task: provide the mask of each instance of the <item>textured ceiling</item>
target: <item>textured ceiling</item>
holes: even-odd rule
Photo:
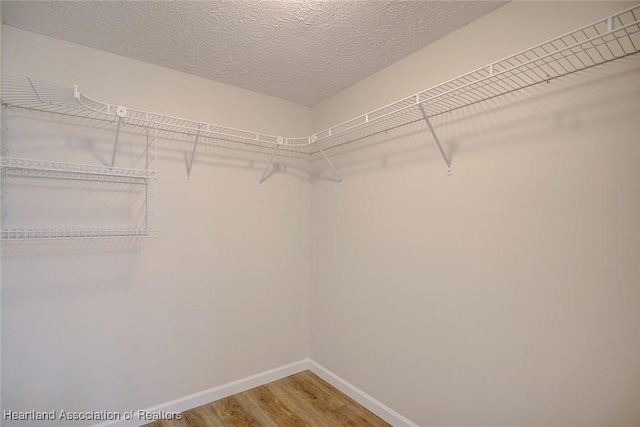
[[[7,24],[34,32],[103,50],[311,106],[491,11],[504,2],[460,1],[435,2],[425,1],[306,1],[292,2],[258,1],[10,1],[2,0],[3,21]]]

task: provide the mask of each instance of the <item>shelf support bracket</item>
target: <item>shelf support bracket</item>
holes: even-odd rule
[[[118,143],[120,130],[121,126],[121,117],[118,117],[117,120],[116,132],[114,145],[113,152],[112,156],[111,167],[114,167],[115,163],[117,147]]]
[[[191,174],[193,163],[195,157],[196,151],[200,136],[200,132],[198,131],[196,135],[192,151],[191,158],[188,165],[187,170],[187,180],[190,181],[191,179]]]
[[[278,151],[280,145],[276,145],[276,146],[263,173],[258,183],[258,188],[261,188],[262,184],[264,181],[266,177],[268,171]]]
[[[422,104],[418,104],[423,117],[432,135],[443,158],[447,166],[447,175],[451,175],[451,162],[444,149],[442,146],[440,141],[436,133]]]
[[[8,221],[7,184],[8,173],[6,168],[2,168],[2,218],[1,222],[3,231],[8,229]],[[7,106],[3,104],[1,113],[2,115],[2,122],[3,128],[0,135],[1,155],[3,157],[9,157],[8,142],[8,135],[9,129],[7,123]]]
[[[325,153],[316,141],[316,146],[327,162],[339,180],[341,188],[342,187],[344,186],[344,180],[337,170],[331,162]]]

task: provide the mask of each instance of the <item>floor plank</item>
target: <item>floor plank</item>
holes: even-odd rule
[[[336,399],[315,390],[306,383],[298,380],[298,378],[290,377],[284,380],[289,386],[291,390],[291,394],[300,402],[304,404],[307,411],[314,413],[314,421],[320,425],[342,425],[342,422],[336,416],[336,410],[345,405],[340,400]]]
[[[182,420],[165,420],[146,425],[146,427],[337,427],[341,426],[360,427],[389,427],[390,425],[310,371],[306,371],[184,412]]]
[[[162,420],[156,421],[150,424],[147,424],[147,427],[190,427],[189,423],[183,415],[183,418],[179,420]]]
[[[326,426],[331,425],[330,421],[323,412],[314,406],[313,403],[307,400],[304,395],[297,391],[288,380],[288,378],[286,378],[266,385],[282,401],[290,408],[307,424],[311,426]]]
[[[329,391],[320,387],[318,382],[314,381],[316,376],[308,371],[286,378],[286,380],[303,396],[311,402],[327,410],[331,411],[339,408],[345,405],[344,396],[337,394],[335,389]]]
[[[321,414],[325,421],[326,425],[347,426],[377,426],[379,418],[371,413],[371,420],[366,420],[366,414],[370,412],[356,404],[334,388],[328,389],[318,382],[315,381],[316,375],[310,374],[314,376],[310,378],[305,378],[302,376],[291,377],[286,380],[291,382],[297,393],[308,401],[313,408]]]
[[[328,393],[333,393],[337,391],[340,395],[345,405],[339,408],[338,411],[345,416],[349,415],[350,419],[353,418],[357,420],[356,425],[363,425],[379,427],[389,426],[389,424],[371,412],[349,397],[340,392],[324,380],[316,375],[308,371],[305,371],[310,375],[305,378],[317,388],[323,389]]]
[[[246,412],[242,406],[241,406],[234,395],[212,403],[211,406],[223,422],[225,427],[260,427],[260,425],[250,413]]]
[[[246,397],[254,403],[258,410],[262,412],[278,427],[310,427],[312,426],[293,411],[267,386],[261,386],[245,392]]]
[[[192,409],[183,413],[188,422],[191,427],[223,427],[224,423],[223,422],[214,410],[210,404],[206,404]]]

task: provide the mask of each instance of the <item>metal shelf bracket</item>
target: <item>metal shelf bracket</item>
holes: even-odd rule
[[[111,167],[114,167],[115,165],[116,154],[119,137],[120,130],[121,126],[121,118],[119,115],[117,118],[117,122],[115,138],[113,151],[112,156]]]
[[[193,163],[195,157],[196,151],[200,136],[200,132],[199,130],[197,134],[196,134],[194,143],[190,160],[187,169],[187,181],[191,181],[191,175]]]
[[[0,134],[0,154],[4,157],[9,156],[8,139],[9,128],[7,124],[7,107],[3,103],[1,112],[2,116],[2,120],[3,128]],[[8,177],[7,170],[3,168],[1,172],[2,186],[2,220],[1,218],[2,229],[8,228],[8,222],[7,193],[8,195],[7,186],[7,181]]]
[[[262,183],[265,181],[267,173],[273,161],[275,156],[277,153],[280,146],[281,145],[276,145],[276,146],[262,175],[258,183],[258,188],[262,188]]]
[[[436,133],[422,104],[419,104],[419,108],[424,119],[432,135],[443,158],[447,166],[447,175],[452,175],[451,166],[451,161],[447,155]]]
[[[117,122],[115,139],[113,152],[112,156],[111,167],[115,166],[116,153],[120,130],[122,121],[127,115],[127,108],[122,106],[116,106],[116,120]],[[74,98],[76,95],[77,86],[74,86]]]
[[[337,170],[331,162],[325,153],[319,145],[317,139],[317,134],[316,136],[315,134],[311,136],[310,140],[315,143],[316,146],[327,162],[337,177],[340,183],[340,187],[344,187],[344,180]]]

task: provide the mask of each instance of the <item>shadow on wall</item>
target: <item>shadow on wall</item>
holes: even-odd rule
[[[545,143],[535,137],[538,132],[575,128],[593,121],[604,121],[638,109],[636,100],[640,90],[637,83],[640,72],[640,56],[636,55],[567,76],[431,118],[432,123],[439,138],[452,161],[452,169],[455,174],[456,157],[496,148],[506,142],[516,144],[526,142]],[[409,163],[425,162],[425,167],[437,167],[446,175],[446,165],[424,120],[416,115],[416,120],[406,126],[394,127],[392,119],[388,125],[375,135],[325,150],[327,154],[342,175],[346,177],[381,169],[397,168]],[[333,172],[319,154],[313,154],[312,180],[335,181]]]
[[[2,255],[6,260],[1,273],[4,278],[22,277],[18,284],[15,280],[4,281],[2,292],[4,297],[33,300],[62,299],[72,294],[83,296],[108,292],[126,291],[137,278],[139,256],[144,247],[155,243],[148,239],[126,238],[122,239],[104,239],[9,241],[0,242]],[[7,209],[8,229],[74,229],[145,228],[145,186],[129,183],[12,175],[6,179],[8,198]],[[9,107],[7,111],[7,131],[4,140],[10,157],[110,167],[117,125],[113,122],[93,120]],[[199,142],[194,160],[191,193],[180,202],[195,208],[193,196],[200,198],[210,176],[203,172],[221,168],[243,171],[257,183],[268,163],[271,149],[203,137]],[[161,194],[164,179],[172,179],[183,170],[185,179],[194,141],[194,137],[159,132],[157,158],[161,162],[157,185]],[[141,169],[147,161],[144,150],[150,140],[144,128],[124,125],[121,129],[117,147],[115,167]],[[267,172],[266,179],[278,173],[307,184],[310,180],[308,157],[280,150]],[[180,234],[183,226],[178,220],[168,233]],[[166,194],[184,192],[186,187],[167,189]],[[153,149],[149,156],[157,155]],[[179,207],[172,213],[181,212]],[[252,185],[248,190],[256,191]]]
[[[610,82],[623,81],[638,72],[640,58],[636,55],[557,79],[432,118],[433,124],[455,166],[455,157],[461,153],[488,148],[505,137],[522,138],[545,128],[579,125],[570,120],[603,120],[629,107],[625,101],[629,99],[626,84],[617,85],[619,92],[612,92]],[[68,161],[60,147],[82,153],[82,162],[100,165],[109,165],[112,158],[116,124],[111,122],[59,116],[46,113],[12,109],[8,117],[10,142],[16,120],[20,122],[20,149],[25,155],[11,153],[14,157],[37,158],[60,161]],[[324,148],[328,156],[345,176],[371,169],[384,168],[431,159],[441,161],[443,172],[446,167],[423,120],[416,115],[416,121],[407,126],[395,127],[392,119],[375,135],[334,147]],[[255,170],[256,182],[266,169],[266,179],[275,174],[284,174],[302,181],[323,180],[335,182],[337,178],[319,153],[312,155],[311,160],[320,160],[311,174],[300,159],[309,159],[308,155],[287,151],[283,146],[267,170],[273,149],[204,137],[199,139],[192,171],[195,180],[201,167]],[[117,165],[134,168],[143,167],[142,153],[147,139],[144,128],[126,125],[122,128],[117,153]],[[186,178],[196,136],[159,132],[158,159],[179,162],[184,169]],[[348,160],[343,156],[333,157],[365,148],[383,150]]]
[[[88,296],[127,290],[131,287],[137,260],[145,241],[138,239],[72,239],[64,240],[3,241],[0,245],[4,262],[1,272],[3,279],[21,277],[21,280],[3,280],[2,295],[7,300],[47,301],[52,299],[61,301],[72,296]],[[78,175],[60,175],[56,178],[12,173],[5,177],[7,199],[3,201],[6,214],[6,227],[13,230],[28,229],[46,230],[143,228],[145,224],[145,186],[128,182],[92,180]],[[85,120],[12,108],[7,113],[7,131],[2,141],[11,157],[90,165],[110,165],[112,152],[106,149],[107,144],[113,148],[114,134],[111,123]],[[115,166],[130,168],[143,168],[145,159],[140,157],[145,140],[123,133]]]
[[[37,229],[134,229],[155,228],[155,191],[137,181],[129,182],[102,180],[85,180],[76,176],[63,179],[52,179],[32,174],[25,176],[12,172],[5,180],[7,191],[6,220],[2,227],[14,230]],[[7,111],[7,129],[3,136],[3,145],[10,157],[99,166],[110,166],[114,153],[116,126],[113,122],[79,118],[9,107]],[[307,155],[302,162],[299,155],[280,150],[280,156],[266,169],[271,153],[270,149],[237,143],[202,138],[198,145],[193,166],[194,182],[204,175],[204,180],[211,179],[197,169],[216,170],[222,168],[248,171],[252,179],[257,183],[263,171],[267,171],[265,179],[275,174],[284,174],[298,181],[309,182],[310,175]],[[157,153],[153,144],[153,131],[135,126],[123,125],[120,132],[115,155],[115,166],[121,168],[144,169],[151,159],[150,169],[164,168],[158,179],[162,187],[163,172],[168,171],[168,179],[174,179],[181,167],[186,181],[188,165],[193,151],[194,139],[187,135],[159,133]],[[89,246],[77,241],[73,247],[68,243],[59,243],[66,248],[77,247],[76,254],[83,254]],[[3,255],[12,256],[18,248],[17,244],[4,244]],[[31,252],[37,253],[38,246],[20,243]],[[57,244],[46,242],[45,247],[54,248]],[[207,186],[207,182],[200,182],[198,189]],[[119,247],[125,252],[130,249],[127,245]],[[116,246],[105,244],[106,251]]]
[[[546,143],[535,137],[538,132],[567,129],[595,121],[607,121],[616,116],[637,109],[634,96],[640,90],[635,82],[640,72],[640,57],[636,55],[441,115],[432,118],[432,122],[452,161],[454,174],[458,158],[506,144]],[[12,220],[11,228],[54,227],[139,227],[144,219],[145,194],[141,186],[118,183],[73,182],[51,181],[39,178],[12,177],[8,180],[11,197],[9,216]],[[115,131],[115,123],[76,118],[18,109],[9,109],[6,141],[10,156],[86,164],[109,165],[113,155]],[[342,175],[347,177],[379,169],[397,168],[409,163],[425,162],[445,173],[446,167],[423,120],[418,119],[407,126],[394,128],[392,118],[377,135],[328,149],[326,153]],[[333,171],[319,153],[313,154],[313,169],[306,166],[307,155],[281,150],[268,169],[272,149],[202,137],[195,153],[192,178],[197,181],[200,168],[220,168],[251,171],[257,182],[264,171],[266,179],[278,173],[305,182],[316,180],[337,182]],[[124,125],[117,147],[116,167],[143,168],[147,159],[144,148],[153,136],[144,128]],[[192,153],[195,136],[160,133],[157,159],[172,164],[186,176]],[[43,205],[55,214],[42,214]]]
[[[269,166],[269,161],[274,149],[249,145],[227,141],[216,140],[209,138],[204,138],[199,141],[192,172],[197,176],[197,168],[204,167],[243,169],[255,171],[257,182],[266,169],[265,180],[275,174],[283,174],[302,181],[310,182],[310,171],[300,160],[310,158],[306,155],[279,149],[277,155]],[[162,154],[173,160],[177,160],[177,155],[181,157],[186,173],[191,157],[191,151],[193,147],[193,139],[185,135],[174,135],[165,137],[163,142],[169,142],[168,147],[164,147]]]
[[[14,300],[45,301],[53,299],[63,300],[72,295],[110,294],[119,289],[125,291],[132,286],[131,282],[137,259],[146,241],[138,239],[120,239],[116,240],[62,240],[40,241],[7,241],[2,243],[2,257],[12,262],[5,262],[2,271],[2,277],[22,277],[22,281],[3,280],[2,293],[4,298]]]
[[[8,129],[7,136],[10,148],[10,155],[14,157],[66,162],[74,162],[102,166],[110,166],[113,154],[116,131],[115,122],[97,120],[66,116],[11,107],[7,116]],[[193,170],[196,176],[198,167],[216,167],[255,170],[257,181],[268,164],[273,148],[263,147],[200,136],[193,162]],[[143,168],[145,160],[144,155],[145,144],[153,140],[154,130],[131,125],[121,125],[116,153],[115,167]],[[158,159],[179,162],[183,165],[186,178],[193,151],[195,136],[158,131]],[[309,182],[310,178],[308,168],[300,166],[300,159],[309,159],[307,155],[289,151],[285,147],[281,147],[270,168],[270,174],[281,173]],[[75,160],[69,160],[70,153]]]

